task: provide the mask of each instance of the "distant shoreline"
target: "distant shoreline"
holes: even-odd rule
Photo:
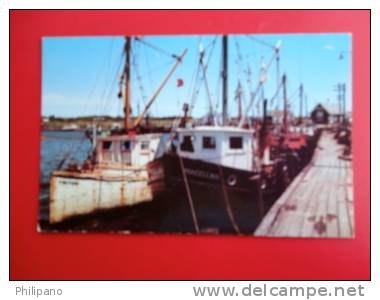
[[[96,127],[105,130],[115,129],[124,127],[124,119],[121,117],[99,116],[89,116],[73,118],[66,118],[50,116],[51,117],[41,117],[41,126],[42,130],[47,131],[83,131],[94,128],[93,127],[96,123]],[[142,124],[148,124],[152,127],[171,127],[173,123],[178,117],[148,117],[150,118],[145,118]],[[134,122],[138,117],[132,117],[130,122]]]

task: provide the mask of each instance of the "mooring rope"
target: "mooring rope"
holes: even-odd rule
[[[227,213],[229,217],[231,223],[236,233],[239,234],[241,233],[240,229],[234,217],[229,199],[227,192],[226,186],[225,185],[223,171],[221,166],[219,164],[219,173],[221,178],[221,182],[223,194],[224,201],[226,206]]]
[[[192,198],[190,188],[187,179],[182,158],[179,154],[178,156],[179,158],[180,166],[181,170],[184,181],[186,191],[189,204],[192,216],[192,218],[195,230],[198,235],[200,232],[198,222],[195,211],[194,206],[193,200]]]

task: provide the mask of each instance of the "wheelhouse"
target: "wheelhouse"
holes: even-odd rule
[[[257,149],[256,140],[254,137],[254,130],[242,129],[234,127],[225,127],[203,126],[192,128],[183,128],[177,129],[175,151],[182,157],[200,160],[228,167],[251,171],[256,168],[257,164],[255,157],[255,149]]]
[[[123,135],[103,137],[97,138],[96,149],[96,157],[98,163],[119,163],[136,166],[143,166],[153,159],[160,139],[160,134],[145,134],[143,135]]]

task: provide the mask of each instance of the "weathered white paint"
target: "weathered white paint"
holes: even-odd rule
[[[119,177],[114,170],[114,175],[106,175],[102,172],[97,171],[87,172],[77,174],[66,171],[59,171],[54,173],[51,178],[50,186],[49,219],[51,223],[59,222],[69,217],[91,213],[102,209],[106,209],[124,206],[129,206],[143,202],[152,200],[152,196],[151,191],[147,183],[147,172],[143,170],[134,171],[130,170],[129,175],[123,175],[119,170]],[[135,175],[130,174],[135,172]]]
[[[148,175],[145,166],[149,161],[153,160],[155,152],[158,146],[161,134],[143,134],[141,135],[119,135],[104,137],[98,137],[96,140],[96,162],[92,169],[79,168],[77,171],[57,171],[52,174],[50,182],[50,186],[49,219],[51,223],[57,223],[69,217],[91,213],[103,209],[134,205],[143,202],[152,200],[152,196],[151,191],[148,185]],[[126,142],[129,147],[124,147]]]
[[[153,160],[154,156],[160,140],[161,134],[144,134],[140,135],[129,135],[101,137],[97,139],[96,150],[97,163],[111,162],[118,163],[123,163],[134,166],[141,166],[146,165],[149,161]],[[106,149],[105,145],[110,146]]]
[[[255,152],[257,148],[257,143],[254,137],[254,130],[250,129],[243,129],[234,127],[220,126],[198,126],[200,127],[188,128],[183,128],[177,129],[178,138],[177,153],[183,157],[193,159],[197,159],[233,168],[251,171],[257,167],[257,162],[255,158]],[[194,151],[184,151],[181,146],[187,136],[191,136]],[[212,137],[215,141],[215,149],[204,149],[203,140],[206,137]],[[230,146],[230,138],[242,138],[242,148],[238,149],[232,149]]]

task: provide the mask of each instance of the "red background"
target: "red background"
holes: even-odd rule
[[[11,55],[10,63],[11,95],[10,103],[11,127],[10,269],[10,279],[247,279],[369,279],[370,275],[370,66],[370,11],[202,11],[158,11],[58,11],[12,11],[10,15]],[[354,125],[353,129],[355,218],[356,228],[356,238],[345,240],[257,238],[226,236],[195,236],[92,234],[39,234],[36,230],[38,209],[41,87],[41,37],[48,36],[165,34],[232,33],[296,33],[351,32],[353,36],[353,89]]]

